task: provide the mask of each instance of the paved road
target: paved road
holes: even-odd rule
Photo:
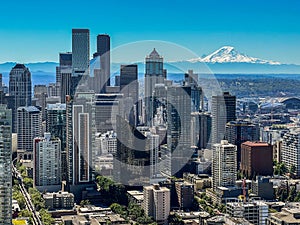
[[[17,178],[19,181],[19,185],[21,192],[23,195],[25,199],[26,204],[26,208],[31,212],[32,212],[33,217],[33,224],[36,225],[43,225],[42,221],[41,221],[37,211],[36,211],[34,206],[31,200],[31,198],[25,187],[23,181],[23,177],[22,179],[21,174],[17,170],[14,165],[13,168],[13,176]]]

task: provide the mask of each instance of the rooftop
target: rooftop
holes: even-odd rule
[[[242,144],[242,145],[246,145],[252,147],[267,147],[271,145],[265,142],[254,142],[248,141],[243,143]]]

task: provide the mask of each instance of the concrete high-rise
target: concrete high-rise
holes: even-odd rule
[[[170,211],[171,199],[170,189],[169,189],[165,187],[161,187],[158,185],[154,185],[152,186],[145,186],[143,190],[144,195],[144,199],[143,204],[142,206],[147,216],[151,216],[158,224],[162,224],[163,225],[168,224],[168,219]]]
[[[29,152],[33,152],[33,139],[36,137],[41,137],[42,135],[42,116],[41,111],[37,108],[33,106],[28,106],[30,107],[19,107],[17,113],[17,134],[18,144],[17,146],[18,150],[21,150]]]
[[[11,224],[12,216],[12,173],[11,169],[12,161],[12,114],[11,110],[7,109],[5,105],[0,105],[0,169],[1,167],[0,174],[0,200],[1,204],[0,211],[0,225],[6,225]]]
[[[60,185],[61,181],[61,141],[57,138],[51,138],[51,133],[45,133],[43,137],[36,137],[34,140],[34,167],[33,171],[34,183],[35,186],[45,186]]]
[[[153,118],[153,97],[152,95],[156,84],[164,83],[165,75],[165,73],[163,67],[163,57],[160,56],[156,50],[155,48],[150,54],[150,55],[146,57],[146,62],[145,81],[145,94],[144,96],[145,100],[145,105],[146,125],[148,126],[152,125],[151,122]]]
[[[212,180],[213,190],[216,190],[218,186],[219,187],[229,187],[234,186],[237,178],[237,148],[236,146],[231,144],[226,140],[222,140],[219,144],[214,144],[213,147],[213,151],[212,174]]]
[[[96,131],[95,126],[95,109],[94,102],[95,94],[92,92],[77,92],[73,99],[67,97],[67,116],[66,114],[67,122],[67,146],[66,150],[67,154],[68,179],[69,183],[74,185],[82,183],[87,183],[93,181],[94,177],[93,171],[94,167],[95,153],[95,135]]]
[[[31,74],[29,70],[25,65],[21,64],[16,64],[11,71],[9,75],[9,101],[8,108],[12,109],[12,126],[13,124],[12,131],[15,133],[17,130],[17,110],[19,107],[26,106],[31,106],[32,90]]]
[[[212,115],[212,144],[219,143],[220,143],[220,141],[225,139],[225,128],[227,123],[236,119],[236,96],[233,96],[228,93],[230,92],[224,92],[223,95],[213,96],[212,97],[212,109],[211,107]]]
[[[261,142],[254,142],[248,141],[241,144],[241,163],[240,168],[241,172],[249,178],[253,178],[259,175],[264,176],[272,176],[273,174],[273,146],[267,143]]]
[[[89,29],[72,29],[72,76],[76,76],[89,75],[90,52],[90,33]]]
[[[293,170],[292,172],[295,176],[300,177],[300,129],[295,128],[297,129],[293,129],[288,132],[283,136],[281,153],[282,161],[285,165],[288,170],[290,170],[293,168],[294,172]]]

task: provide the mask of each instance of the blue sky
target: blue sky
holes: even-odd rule
[[[153,0],[149,1],[139,0],[118,1],[114,0],[90,0],[86,1],[78,0],[63,0],[41,1],[36,0],[20,1],[1,1],[0,26],[0,62],[13,61],[23,62],[52,61],[58,61],[58,52],[71,51],[71,28],[89,28],[91,32],[91,55],[95,50],[96,34],[101,33],[107,33],[111,35],[113,47],[136,41],[149,40],[160,40],[172,42],[185,47],[199,55],[208,54],[224,45],[232,45],[238,50],[251,56],[288,63],[300,64],[300,0],[268,0],[264,1],[258,0],[217,0],[209,0],[205,1],[197,0]],[[145,49],[146,54],[150,51]]]

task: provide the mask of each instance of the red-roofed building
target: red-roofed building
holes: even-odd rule
[[[240,168],[241,172],[249,178],[255,177],[255,176],[259,175],[264,176],[273,175],[273,149],[272,145],[269,144],[264,142],[254,142],[246,141],[248,142],[244,142],[241,146],[241,163]]]

